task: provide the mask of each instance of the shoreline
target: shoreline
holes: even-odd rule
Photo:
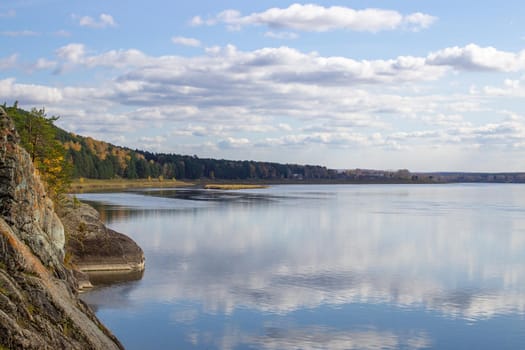
[[[190,182],[175,180],[164,180],[154,179],[150,180],[146,179],[131,180],[127,179],[103,179],[105,180],[97,179],[74,179],[69,187],[69,193],[77,193],[101,191],[112,190],[122,190],[134,188],[148,188],[167,187],[171,188],[176,187],[190,187],[195,185]]]
[[[222,190],[233,190],[265,188],[275,185],[424,185],[463,184],[522,184],[525,182],[517,182],[509,181],[505,182],[485,181],[443,181],[405,180],[396,179],[388,180],[374,180],[370,179],[356,180],[328,179],[310,179],[306,180],[288,179],[262,180],[263,179],[240,180],[219,180],[215,179],[179,180],[138,179],[140,180],[116,179],[103,180],[95,179],[85,179],[81,181],[77,179],[71,183],[68,194],[113,191],[121,191],[130,189],[153,188],[192,188]]]
[[[108,191],[117,191],[129,189],[144,188],[177,188],[190,187],[206,189],[223,189],[225,190],[263,188],[274,185],[342,185],[346,184],[351,185],[388,184],[436,184],[453,183],[451,182],[437,182],[404,180],[388,181],[356,180],[324,179],[313,179],[305,180],[287,179],[265,180],[258,179],[244,180],[219,180],[215,179],[179,180],[161,180],[155,179],[151,180],[143,179],[138,180],[120,179],[98,180],[100,179],[87,179],[81,180],[75,179],[71,184],[69,190],[69,194]]]

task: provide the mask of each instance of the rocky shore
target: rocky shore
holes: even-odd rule
[[[0,107],[0,349],[123,349],[122,345],[101,323],[90,309],[79,299],[77,290],[79,285],[73,271],[66,265],[72,265],[71,256],[77,256],[67,252],[64,226],[55,211],[53,202],[48,197],[28,154],[19,144],[19,138],[11,120]],[[88,253],[94,251],[94,243],[87,239],[83,252],[87,262],[94,262],[98,254]],[[102,255],[116,251],[122,256],[127,256],[123,247],[133,246],[129,241],[116,239],[122,244],[115,250],[108,248],[100,249]],[[113,234],[106,232],[108,236],[100,242],[111,246]],[[135,257],[139,256],[143,267],[143,255],[134,247]],[[85,217],[81,216],[88,227],[92,222]],[[112,263],[117,260],[119,265],[124,260],[120,259],[114,260],[103,260]]]
[[[132,239],[123,234],[107,228],[101,220],[99,214],[94,208],[71,197],[66,197],[57,212],[64,226],[65,234],[65,263],[74,270],[81,290],[92,286],[91,275],[96,275],[99,281],[101,274],[107,273],[109,279],[118,272],[139,278],[145,267],[145,260],[143,251]]]

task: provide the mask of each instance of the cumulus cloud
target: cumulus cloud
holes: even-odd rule
[[[16,79],[11,78],[0,80],[0,94],[4,99],[13,101],[17,100],[22,101],[27,105],[50,105],[61,102],[63,99],[63,94],[59,89],[42,85],[30,84],[22,84],[16,83]]]
[[[201,42],[198,39],[185,37],[177,36],[171,39],[174,44],[177,44],[185,46],[195,47],[199,47],[201,46]]]
[[[522,80],[516,79],[505,79],[502,86],[487,86],[483,87],[482,91],[486,96],[499,97],[518,97],[520,98],[525,97],[525,86]]]
[[[73,19],[78,20],[78,24],[81,26],[86,27],[100,29],[110,27],[116,27],[117,23],[112,16],[108,14],[103,13],[99,15],[98,19],[88,16],[83,16],[81,17],[76,15],[72,15]]]
[[[525,50],[518,53],[503,51],[497,49],[493,47],[481,47],[475,44],[470,44],[464,47],[451,47],[429,54],[427,58],[427,62],[432,65],[444,65],[453,67],[458,70],[481,71],[493,71],[510,72],[519,71],[525,69]]]
[[[272,8],[265,11],[244,16],[239,11],[233,10],[223,11],[213,18],[205,20],[198,15],[191,20],[192,25],[213,25],[219,23],[224,23],[231,29],[239,29],[244,26],[251,25],[264,25],[274,28],[286,28],[296,30],[314,32],[322,32],[340,29],[375,32],[398,29],[406,26],[414,30],[427,28],[437,19],[433,16],[421,13],[415,13],[404,16],[397,11],[373,8],[358,10],[347,7],[336,6],[328,7],[312,4],[293,4],[286,8]]]
[[[62,47],[56,50],[56,55],[65,61],[72,63],[81,63],[84,57],[85,53],[85,47],[83,44],[73,43]]]
[[[380,60],[355,59],[341,56],[324,56],[314,52],[303,52],[286,46],[248,51],[241,50],[231,45],[207,48],[200,56],[150,56],[138,50],[115,50],[96,52],[80,43],[71,43],[56,50],[54,59],[40,59],[33,64],[20,65],[17,55],[0,58],[0,68],[27,67],[29,71],[51,69],[64,73],[103,71],[96,86],[71,85],[59,88],[25,85],[13,80],[2,81],[7,100],[17,99],[26,103],[46,106],[51,113],[59,112],[71,116],[71,131],[114,137],[100,127],[106,117],[109,123],[139,126],[145,128],[164,128],[167,135],[184,137],[184,142],[196,142],[213,152],[252,152],[308,148],[344,150],[350,148],[391,150],[448,145],[455,147],[493,146],[499,149],[521,149],[525,138],[521,120],[481,124],[472,114],[496,112],[489,104],[495,98],[525,96],[522,79],[507,79],[501,87],[481,87],[476,94],[438,94],[439,90],[411,89],[426,83],[437,81],[454,70],[467,69],[453,61],[437,61],[437,52],[423,56],[402,56]],[[86,116],[74,120],[78,110],[90,109],[93,104],[101,108],[91,113],[100,117],[95,124]],[[165,147],[169,140],[161,144],[131,137],[140,146]],[[406,121],[410,121],[412,131],[403,130],[403,126]],[[517,58],[521,54],[507,52]],[[41,92],[40,98],[35,93],[39,88]]]
[[[426,29],[430,27],[437,19],[436,17],[426,14],[419,12],[405,16],[404,18],[404,22],[408,25],[408,27],[415,31],[417,31],[421,29]]]
[[[87,51],[85,45],[77,43],[74,43],[61,47],[55,51],[56,56],[61,60],[63,67],[69,67],[77,65],[83,65],[91,68],[102,67],[117,69],[132,66],[136,67],[144,65],[152,61],[147,56],[140,51],[132,49],[126,50],[111,50],[98,55],[87,55]]]

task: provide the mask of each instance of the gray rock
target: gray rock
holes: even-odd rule
[[[65,239],[63,226],[54,210],[52,201],[47,197],[44,187],[34,169],[28,154],[18,145],[19,139],[11,120],[0,107],[0,347],[12,349],[121,349],[122,345],[100,322],[89,308],[79,300],[74,276],[63,264]]]
[[[66,246],[67,258],[71,266],[82,272],[99,272],[106,271],[110,273],[117,271],[126,272],[144,271],[144,254],[141,248],[130,238],[123,234],[107,228],[101,220],[98,212],[91,206],[68,197],[62,203],[58,211],[60,218],[64,225],[67,238]],[[131,274],[135,276],[140,276],[140,274]]]

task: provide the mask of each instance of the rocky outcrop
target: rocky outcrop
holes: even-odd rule
[[[63,264],[65,239],[63,226],[54,211],[53,204],[48,197],[27,153],[19,146],[17,134],[11,120],[0,107],[0,348],[19,349],[118,349],[122,347],[116,338],[101,324],[93,313],[78,297],[76,290],[76,281],[73,275]]]
[[[127,272],[131,275],[140,277],[142,275],[136,273],[144,270],[144,254],[141,248],[129,237],[106,227],[100,219],[99,213],[92,207],[73,198],[66,198],[58,211],[65,228],[66,238],[66,261],[77,270],[88,273],[97,272],[105,272],[112,273],[116,271]]]

